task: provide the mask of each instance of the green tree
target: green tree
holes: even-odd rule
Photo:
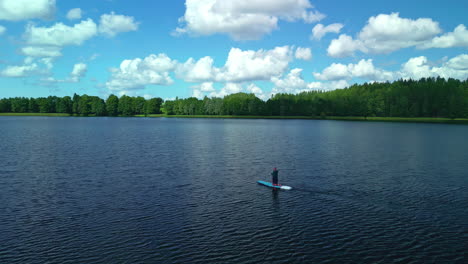
[[[29,99],[28,98],[20,97],[10,98],[11,106],[11,111],[17,113],[24,113],[28,112],[29,103]]]
[[[81,96],[78,102],[77,109],[78,112],[77,113],[82,116],[88,116],[91,112],[91,97],[85,94]]]
[[[49,110],[50,112],[48,113],[56,113],[56,109],[57,101],[58,97],[56,96],[49,96],[48,95],[47,100],[49,106]]]
[[[97,116],[104,116],[106,113],[106,106],[104,100],[96,96],[92,96],[91,98],[90,96],[90,112]]]
[[[164,101],[160,98],[152,98],[146,101],[145,110],[145,114],[160,114],[161,112],[161,106],[163,102]]]
[[[162,108],[165,114],[170,115],[174,115],[175,113],[175,102],[173,101],[168,100],[166,101],[165,101]]]
[[[29,101],[28,108],[28,112],[35,113],[39,112],[39,107],[35,98],[30,98]]]
[[[125,116],[129,116],[134,115],[133,98],[130,97],[126,95],[122,95],[124,96],[120,97],[119,102],[118,109],[121,114]]]
[[[79,114],[79,102],[81,97],[75,93],[74,94],[72,98],[72,110],[73,114]]]
[[[59,113],[67,113],[71,114],[72,112],[72,107],[73,103],[72,102],[71,97],[67,96],[62,97],[64,98],[59,98],[57,99],[56,108],[56,112]]]
[[[112,94],[107,98],[106,103],[106,109],[109,116],[117,116],[119,113],[119,98],[116,96]]]
[[[146,103],[146,99],[142,97],[137,97],[132,99],[133,107],[133,113],[136,114],[144,114],[146,113],[145,109]]]
[[[0,99],[0,112],[11,112],[11,99],[3,98],[4,99]]]
[[[38,106],[40,114],[41,113],[51,113],[53,112],[52,107],[50,100],[48,100],[48,98],[41,97],[36,99]]]

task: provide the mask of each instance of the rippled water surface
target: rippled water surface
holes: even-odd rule
[[[275,120],[100,118],[0,117],[0,263],[447,263],[465,263],[468,232],[468,126],[458,125],[352,122],[299,120]],[[269,180],[269,174],[274,165],[280,169],[280,181],[295,188],[290,191],[275,191],[256,184],[257,180]]]

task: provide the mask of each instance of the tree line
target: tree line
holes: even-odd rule
[[[81,95],[74,94],[73,97],[67,96],[62,97],[52,96],[36,98],[17,97],[13,98],[6,98],[0,99],[0,112],[25,113],[67,113],[72,115],[87,116],[117,116],[121,115],[125,116],[155,114],[160,114],[163,101],[161,98],[153,98],[148,100],[142,97],[132,97],[124,95],[120,97],[111,94],[106,101],[97,96]]]
[[[328,91],[310,91],[297,94],[277,94],[266,101],[261,100],[253,94],[240,93],[228,95],[222,98],[208,98],[198,99],[194,97],[164,101],[160,98],[153,98],[148,100],[142,97],[117,96],[111,95],[105,100],[95,96],[79,95],[60,97],[53,96],[38,98],[27,98],[21,97],[0,99],[0,112],[16,112],[67,113],[75,115],[116,116],[120,115],[127,116],[146,114],[158,114],[163,112],[169,115],[242,115],[265,116],[311,116],[318,117],[323,116],[406,117],[429,117],[468,118],[468,80],[462,81],[454,79],[434,78],[423,78],[419,80],[400,80],[392,82],[355,84],[347,88]]]
[[[468,80],[462,81],[454,79],[434,78],[423,78],[419,80],[400,80],[392,82],[355,84],[348,88],[329,91],[310,91],[297,94],[277,94],[265,102],[261,100],[252,94],[239,93],[226,96],[222,98],[205,98],[201,100],[196,98],[178,99],[165,102],[164,107],[167,114],[171,115],[248,115],[271,116],[349,116],[378,117],[446,117],[450,118],[461,117],[468,118]]]

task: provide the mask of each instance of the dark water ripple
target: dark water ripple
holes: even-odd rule
[[[0,117],[0,263],[466,263],[466,246],[468,242],[468,155],[467,126],[414,124],[287,120],[240,120],[89,118]],[[267,179],[272,166],[280,167],[280,180],[295,188],[291,191],[276,192],[254,183],[260,179]]]

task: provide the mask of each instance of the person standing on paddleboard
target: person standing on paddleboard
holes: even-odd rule
[[[271,172],[272,178],[272,184],[275,186],[279,185],[278,182],[278,172],[279,172],[276,167],[273,170],[272,174]]]

